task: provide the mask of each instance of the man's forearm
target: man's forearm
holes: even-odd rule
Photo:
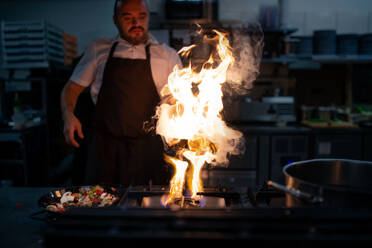
[[[61,107],[63,121],[69,118],[73,114],[78,98],[81,93],[85,88],[71,81],[69,81],[65,86],[62,92],[61,97]]]

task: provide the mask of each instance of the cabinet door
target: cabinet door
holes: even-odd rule
[[[262,136],[258,136],[258,156],[257,177],[257,182],[258,186],[261,186],[270,179],[270,136],[268,135],[260,135]]]
[[[364,136],[364,150],[363,159],[368,161],[372,161],[372,134],[369,134]]]
[[[308,136],[298,135],[289,136],[280,135],[276,136],[273,136],[271,140],[271,165],[270,167],[271,171],[270,175],[272,180],[278,181],[283,183],[284,181],[283,167],[288,164],[298,161],[305,160],[308,158]]]
[[[315,138],[314,150],[316,158],[330,158],[351,159],[362,160],[363,158],[362,153],[362,139],[360,134],[354,134],[356,135],[351,134],[343,135],[338,134],[336,135],[317,135]]]
[[[240,170],[215,169],[210,169],[208,172],[208,179],[204,181],[204,186],[211,187],[220,187],[233,188],[250,187],[252,188],[256,186],[256,171]]]
[[[227,168],[232,169],[241,169],[256,170],[257,166],[257,136],[245,136],[245,149],[244,153],[238,156],[231,156],[230,159],[229,164]]]
[[[258,136],[245,135],[245,152],[239,156],[231,156],[229,162],[228,166],[226,168],[216,167],[210,167],[207,171],[208,175],[204,180],[206,185],[209,187],[215,187],[220,186],[229,188],[234,187],[254,187],[256,184],[257,156],[257,146]]]

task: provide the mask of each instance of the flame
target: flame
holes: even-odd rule
[[[190,45],[192,46],[184,47],[178,51],[178,55],[179,54],[184,57],[187,57],[190,53],[192,49],[193,48],[197,46],[195,45]]]
[[[168,205],[168,203],[172,202],[174,199],[182,197],[185,178],[185,173],[188,166],[188,162],[184,161],[165,155],[165,160],[174,166],[175,172],[175,173],[170,183],[170,190],[169,195],[163,204],[164,205]]]
[[[191,190],[192,195],[191,196],[192,199],[198,199],[197,193],[203,191],[203,186],[201,182],[200,175],[201,170],[204,165],[206,161],[212,157],[212,154],[208,153],[205,154],[201,156],[196,155],[196,152],[186,151],[183,154],[190,162],[193,167],[192,179],[189,182],[189,187]]]
[[[221,112],[223,108],[223,104],[222,99],[223,95],[221,87],[226,81],[228,67],[234,63],[234,59],[231,47],[226,34],[213,29],[214,37],[209,39],[205,34],[204,40],[216,43],[216,55],[210,55],[209,59],[202,65],[199,71],[190,63],[188,67],[183,68],[175,67],[169,76],[167,85],[162,89],[161,94],[163,98],[167,98],[171,100],[160,105],[157,109],[157,116],[158,120],[156,130],[170,147],[181,142],[183,140],[187,140],[187,147],[180,148],[177,152],[179,158],[175,158],[166,156],[166,160],[174,166],[175,170],[175,174],[170,183],[170,191],[165,205],[182,196],[185,180],[185,174],[188,170],[193,174],[188,176],[188,186],[191,191],[191,199],[198,199],[197,193],[203,191],[203,186],[200,177],[200,173],[203,167],[206,163],[223,163],[227,162],[227,154],[235,151],[238,141],[242,136],[241,132],[231,129],[222,119]],[[192,45],[182,48],[178,53],[186,58],[196,46]],[[187,170],[190,164],[191,169]]]

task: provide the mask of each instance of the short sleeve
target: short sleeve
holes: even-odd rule
[[[70,78],[70,81],[72,81],[80,85],[80,86],[87,87],[95,80],[96,75],[96,71],[97,65],[95,47],[95,43],[92,43],[85,51],[82,57],[77,65],[74,70]]]
[[[169,55],[168,66],[168,75],[173,71],[174,67],[174,66],[178,65],[181,69],[182,67],[182,63],[180,58],[176,51],[172,48],[170,51]]]

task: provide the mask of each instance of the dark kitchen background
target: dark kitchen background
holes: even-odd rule
[[[245,137],[245,153],[239,156],[231,156],[228,167],[204,167],[201,174],[205,191],[198,193],[208,200],[195,202],[183,195],[175,209],[162,207],[159,200],[166,188],[149,184],[138,188],[119,189],[121,195],[117,205],[106,208],[75,208],[62,214],[48,213],[45,206],[59,200],[63,189],[82,185],[88,156],[84,141],[79,149],[68,146],[64,140],[60,106],[61,91],[88,45],[97,38],[117,36],[117,32],[112,20],[114,0],[0,0],[0,220],[0,247],[66,247],[72,244],[105,247],[113,242],[131,239],[140,241],[174,239],[161,245],[175,245],[174,240],[187,238],[192,241],[223,239],[232,240],[248,239],[264,241],[256,244],[261,246],[270,241],[291,246],[290,240],[304,241],[301,247],[313,245],[309,240],[350,241],[351,246],[358,241],[371,240],[372,220],[371,173],[372,155],[372,0],[147,0],[151,14],[150,31],[159,41],[177,49],[191,44],[196,40],[189,28],[196,22],[207,28],[218,28],[234,32],[252,34],[252,25],[256,28],[254,34],[259,34],[258,22],[262,30],[264,44],[259,75],[247,93],[239,96],[227,94],[224,98],[225,106],[223,116],[228,124],[242,131]],[[87,118],[85,109],[90,96],[88,92],[83,92],[79,99],[76,115],[83,120]],[[157,208],[147,207],[156,202]],[[285,180],[291,184],[283,187]],[[289,168],[285,176],[283,168]]]
[[[202,24],[209,24],[229,30],[242,29],[249,23],[260,23],[264,34],[264,45],[259,77],[255,80],[252,88],[246,95],[227,100],[224,114],[228,123],[243,131],[246,138],[246,151],[244,155],[232,158],[228,168],[204,168],[203,179],[206,187],[257,186],[270,179],[282,180],[282,167],[292,162],[316,158],[342,158],[360,160],[372,160],[372,69],[372,2],[368,0],[282,0],[240,0],[184,1],[150,0],[149,5],[151,16],[150,31],[160,41],[178,49],[193,42],[188,27],[196,20]],[[0,180],[2,186],[42,186],[81,185],[84,173],[85,147],[74,149],[68,146],[64,141],[60,107],[60,93],[79,58],[90,43],[100,37],[113,37],[117,33],[112,21],[113,0],[1,0],[0,5],[0,62],[0,110]],[[80,101],[84,102],[88,94],[82,94]],[[80,113],[82,119],[85,113]]]

